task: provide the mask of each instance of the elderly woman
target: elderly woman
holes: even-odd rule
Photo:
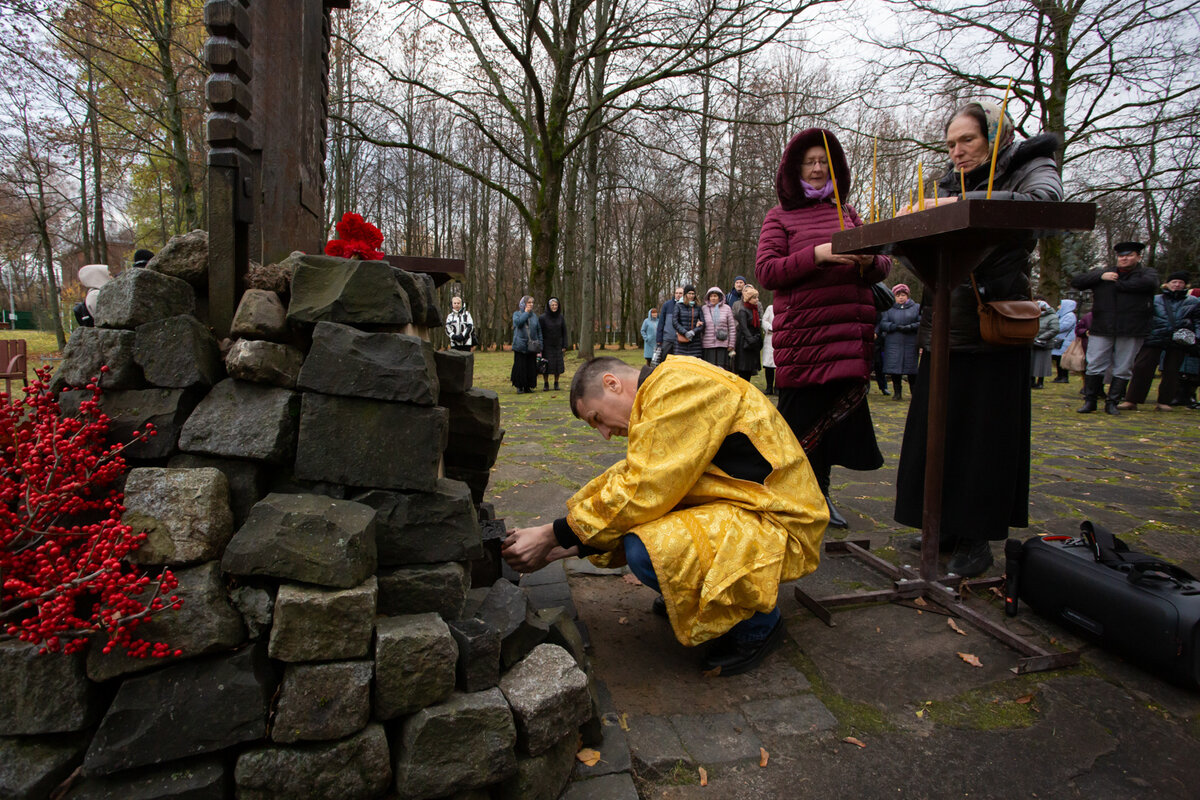
[[[910,299],[910,289],[906,284],[898,283],[892,289],[896,304],[881,315],[877,326],[883,343],[883,359],[882,372],[893,382],[893,400],[900,401],[903,396],[903,379],[907,377],[910,385],[915,381],[918,368],[918,331],[921,306]]]
[[[472,317],[466,308],[462,296],[454,295],[451,300],[452,310],[445,318],[445,329],[452,348],[459,351],[471,352],[474,334],[474,326]]]
[[[832,132],[809,128],[795,135],[786,147],[774,182],[780,203],[769,211],[762,226],[756,258],[756,274],[759,284],[774,291],[773,350],[780,410],[804,448],[830,509],[830,525],[848,527],[829,499],[831,467],[836,464],[857,470],[873,470],[883,466],[866,397],[872,362],[876,315],[871,286],[886,277],[891,261],[885,256],[840,255],[832,252],[831,237],[840,227],[834,195],[834,178],[842,198],[850,193],[850,171],[841,144]],[[852,206],[842,206],[846,228],[863,225]]]
[[[530,296],[523,296],[512,318],[513,326],[513,338],[512,342],[513,364],[511,375],[512,385],[517,388],[519,394],[530,393],[536,388],[537,374],[536,358],[542,347],[541,329],[538,317],[534,310],[534,299]]]
[[[673,329],[676,339],[674,355],[701,357],[703,351],[702,336],[705,324],[700,306],[698,305],[695,287],[689,284],[684,287],[684,298],[676,303],[674,311]]]
[[[1007,539],[1009,527],[1027,527],[1030,454],[1030,348],[992,345],[981,340],[976,296],[969,277],[951,292],[949,319],[938,322],[949,325],[950,350],[940,539],[943,550],[954,550],[948,570],[966,578],[984,573],[994,562],[989,542]],[[965,185],[967,200],[986,197],[992,147],[999,129],[999,145],[992,199],[1058,201],[1064,195],[1054,156],[1060,140],[1048,133],[1015,143],[1012,122],[1007,117],[1000,127],[1000,107],[992,102],[966,104],[951,117],[944,132],[951,163],[938,185],[939,205],[958,200]],[[897,476],[896,522],[918,528],[922,525],[930,369],[928,348],[931,340],[932,305],[923,307],[920,334],[924,350],[905,428]],[[988,300],[1030,299],[1030,256],[1037,242],[1033,234],[1021,234],[989,255],[973,272],[981,296]]]
[[[658,324],[658,308],[651,307],[648,311],[646,319],[642,323],[640,334],[643,339],[643,353],[647,365],[651,365],[656,345],[656,335]]]
[[[568,333],[560,302],[557,297],[552,297],[548,300],[546,310],[539,318],[542,335],[542,355],[546,363],[543,391],[549,391],[549,379],[553,375],[555,392],[559,390],[559,378],[565,370],[564,353],[569,347]]]
[[[708,291],[705,304],[701,309],[704,326],[702,336],[702,358],[707,362],[732,372],[732,363],[736,345],[737,325],[732,308],[726,302],[726,296],[719,287],[713,286]]]
[[[742,291],[742,302],[735,313],[737,324],[737,335],[734,360],[734,372],[748,382],[761,368],[761,352],[763,345],[763,326],[758,291],[750,285],[745,285]]]

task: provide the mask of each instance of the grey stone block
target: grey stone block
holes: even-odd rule
[[[42,800],[49,797],[54,789],[66,778],[82,760],[86,747],[86,740],[82,735],[60,736],[52,737],[24,738],[0,738],[0,796],[8,800]]]
[[[312,343],[298,379],[298,385],[301,389],[332,395],[366,398],[434,407],[438,397],[438,382],[432,346],[416,336],[394,333],[368,333],[343,324],[319,322],[314,329]]]
[[[230,601],[242,616],[249,638],[257,639],[270,628],[273,619],[274,601],[274,594],[266,589],[250,586],[240,586],[229,592]]]
[[[148,538],[129,557],[132,562],[145,565],[187,565],[219,558],[233,533],[233,516],[230,508],[228,481],[222,472],[212,468],[176,469],[152,467],[131,469],[127,477],[122,522],[132,527],[135,532],[145,532]]]
[[[341,738],[361,730],[367,725],[370,715],[370,690],[373,668],[372,661],[350,661],[316,664],[291,664],[286,667],[272,727],[272,740],[287,743],[305,740],[328,740]]]
[[[126,269],[99,290],[96,305],[95,326],[99,328],[114,328],[132,330],[145,323],[183,314],[192,314],[195,308],[195,294],[191,286],[182,280],[147,269]]]
[[[195,659],[124,680],[96,733],[84,762],[84,773],[90,777],[216,751],[264,737],[269,702],[274,690],[274,676],[260,644],[226,655]]]
[[[280,494],[272,493],[255,505],[246,521],[229,542],[224,552],[222,566],[225,571],[237,575],[264,576],[346,589],[360,584],[376,570],[375,511],[369,507],[355,502],[308,494]]]
[[[553,607],[538,610],[537,615],[548,624],[549,628],[547,643],[558,645],[571,654],[580,669],[587,671],[589,663],[583,638],[575,622],[569,615],[568,611],[562,607]]]
[[[206,287],[208,275],[208,235],[206,230],[195,230],[188,233],[171,237],[163,248],[156,253],[146,265],[146,269],[155,271],[184,281],[198,289]]]
[[[404,720],[394,750],[394,768],[397,790],[401,797],[419,800],[443,796],[488,785],[506,778],[516,771],[515,743],[516,735],[510,708],[498,688],[467,695],[455,692],[446,702],[423,709]]]
[[[179,446],[182,451],[209,455],[259,460],[279,464],[292,459],[299,416],[300,394],[284,389],[228,379],[216,385],[202,401],[185,423],[179,437]]]
[[[9,736],[68,732],[81,730],[93,724],[102,710],[96,687],[86,678],[83,654],[70,655],[52,654],[38,655],[39,646],[13,640],[0,641],[0,730]]]
[[[227,479],[229,490],[229,503],[233,516],[233,525],[235,530],[244,522],[253,506],[266,494],[266,479],[264,465],[259,463],[191,454],[178,454],[170,458],[167,466],[171,469],[186,469],[211,468],[219,470]]]
[[[762,743],[755,734],[747,720],[738,712],[694,715],[672,715],[669,721],[678,734],[683,746],[691,756],[694,763],[709,765],[733,763],[741,761],[752,761],[757,763],[761,756]]]
[[[208,757],[181,762],[174,762],[163,767],[105,778],[92,778],[76,785],[67,795],[65,800],[111,800],[116,797],[125,800],[229,800],[228,788],[232,777],[232,769],[220,757]]]
[[[133,331],[113,330],[90,327],[78,327],[73,331],[63,354],[63,360],[51,378],[51,387],[56,393],[68,388],[83,388],[93,378],[99,376],[101,389],[137,389],[146,385],[141,369],[134,360],[134,346],[136,335]],[[101,372],[102,365],[109,367],[107,371]]]
[[[151,619],[137,628],[136,636],[149,642],[164,642],[187,658],[233,648],[246,641],[247,635],[241,616],[231,604],[225,589],[218,562],[212,561],[197,566],[173,571],[180,585],[170,594],[180,598],[182,606],[178,609],[167,608],[155,613]],[[87,674],[93,681],[102,681],[155,668],[166,662],[159,659],[129,657],[118,647],[105,655],[101,647],[91,647],[87,656]]]
[[[286,798],[305,798],[309,800],[367,800],[383,795],[392,779],[387,738],[381,725],[371,724],[355,735],[335,742],[289,746],[255,747],[244,752],[238,757],[235,773],[238,800],[282,800]]]
[[[477,435],[455,433],[452,424],[445,456],[445,463],[451,467],[475,470],[489,470],[495,463],[506,432],[502,429],[497,430],[491,438],[482,437]]]
[[[478,692],[494,687],[499,683],[500,659],[500,634],[494,627],[482,619],[470,618],[449,621],[448,625],[458,647],[458,659],[456,667],[457,687],[466,692]]]
[[[240,300],[231,325],[231,337],[249,340],[266,340],[274,342],[286,341],[288,334],[285,308],[277,293],[261,289],[247,289]]]
[[[446,439],[446,410],[371,400],[304,393],[294,475],[302,479],[365,487],[427,491],[436,491],[439,466]]]
[[[131,459],[162,459],[174,453],[181,429],[200,399],[199,393],[191,390],[153,388],[142,390],[116,390],[105,392],[100,399],[100,408],[110,419],[107,442],[121,444],[131,441],[134,431],[145,431],[147,422],[153,424],[155,432],[146,442],[136,441],[124,448],[123,455]],[[80,402],[90,399],[91,393],[86,391],[67,391],[60,394],[59,403],[64,415],[77,416]]]
[[[441,395],[462,394],[469,390],[473,387],[473,375],[474,353],[455,350],[440,350],[435,353],[435,362]],[[444,405],[443,401],[439,400],[439,404]]]
[[[376,538],[380,566],[391,566],[471,560],[482,556],[481,531],[472,502],[469,487],[460,482],[442,478],[436,481],[435,489],[431,492],[407,493],[374,490],[356,495],[353,499],[376,509]]]
[[[454,480],[464,482],[469,487],[473,503],[477,505],[482,502],[490,479],[490,469],[470,469],[446,465],[444,469],[445,477]]]
[[[230,377],[238,380],[275,386],[287,389],[294,389],[304,360],[303,352],[297,348],[284,344],[267,341],[240,339],[231,346],[225,358],[225,367]]]
[[[409,298],[397,281],[394,268],[384,262],[340,259],[318,256],[306,256],[299,259],[293,271],[288,321],[313,324],[323,321],[360,325],[404,325],[413,322]]]
[[[517,729],[519,746],[531,755],[537,755],[551,748],[563,738],[576,736],[578,727],[593,714],[586,675],[579,669],[571,655],[557,645],[543,644],[533,649],[523,660],[502,676],[499,685],[512,710]]]
[[[135,336],[135,358],[148,382],[156,387],[173,388],[211,387],[224,377],[224,368],[216,341],[206,327],[191,315],[180,315],[153,321],[138,326]]]
[[[435,612],[448,620],[460,617],[464,608],[468,586],[467,573],[463,566],[457,563],[434,564],[381,570],[378,574],[379,588],[379,614],[390,616]]]
[[[500,406],[498,394],[490,389],[473,388],[461,394],[450,394],[440,398],[449,412],[450,428],[456,435],[479,437],[491,441],[500,429]]]
[[[413,273],[397,268],[393,268],[396,281],[408,298],[413,324],[427,326],[428,310],[432,297],[426,295],[424,284],[419,278],[425,277],[418,273]]]
[[[602,754],[600,759],[593,767],[580,762],[575,765],[575,773],[577,777],[584,779],[625,772],[632,770],[629,741],[619,724],[619,716],[614,712],[608,712],[602,717],[601,740],[596,748]]]
[[[493,797],[497,800],[557,800],[571,775],[577,749],[577,736],[567,736],[538,756],[518,755],[516,772],[493,789]]]
[[[457,646],[445,622],[434,613],[393,617],[379,617],[376,622],[374,713],[377,718],[385,720],[409,714],[446,699],[454,689]]]
[[[373,576],[352,589],[332,590],[289,584],[281,584],[275,601],[273,623],[270,635],[269,653],[272,658],[292,662],[356,659],[364,657],[369,652],[375,621],[377,593],[377,580]]]
[[[741,704],[742,712],[759,735],[770,740],[786,737],[806,735],[833,729],[837,726],[837,720],[815,695],[809,694],[799,694],[787,697],[746,702]]]
[[[501,664],[503,669],[508,669],[545,640],[549,634],[549,625],[536,615],[523,591],[506,579],[498,579],[488,591],[480,607],[473,615],[486,621],[499,631],[501,638]]]
[[[562,796],[562,800],[638,800],[639,796],[635,783],[629,773],[623,773],[574,782],[569,785],[566,791]]]
[[[547,610],[555,608],[563,608],[566,612],[569,619],[578,616],[571,594],[569,586],[565,583],[536,585],[527,588],[526,592],[533,607],[538,610]]]
[[[638,773],[652,779],[663,776],[677,763],[691,764],[691,758],[685,749],[679,735],[665,717],[647,716],[630,717],[628,721],[629,728],[628,737],[632,759]]]

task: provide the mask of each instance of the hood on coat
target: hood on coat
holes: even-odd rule
[[[720,287],[714,286],[708,289],[703,298],[697,298],[699,305],[706,306],[708,305],[708,298],[714,293],[719,295],[720,299],[717,305],[725,304],[725,292]]]
[[[801,181],[800,167],[805,151],[814,146],[824,146],[823,131],[827,137],[831,161],[831,173],[835,179],[838,193],[843,200],[849,196],[851,187],[851,173],[841,144],[833,133],[819,128],[810,128],[797,133],[787,144],[778,169],[775,182],[777,194],[781,207],[788,211],[818,202],[806,197]]]
[[[1043,133],[1030,138],[1010,144],[1002,149],[997,157],[996,176],[1004,175],[1009,169],[1014,169],[1035,158],[1042,157],[1051,157],[1062,145],[1062,139],[1055,133]],[[969,191],[986,184],[991,168],[991,161],[990,157],[965,175],[965,182]],[[957,195],[961,193],[959,176],[952,162],[947,165],[945,174],[938,182],[938,186],[948,194]]]
[[[1064,317],[1066,314],[1074,312],[1077,307],[1077,302],[1070,299],[1063,299],[1060,304],[1059,315]]]
[[[104,264],[89,264],[80,268],[78,272],[78,278],[81,285],[86,288],[91,289],[100,289],[112,279],[108,265]]]

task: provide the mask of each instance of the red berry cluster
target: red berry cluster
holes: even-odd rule
[[[382,243],[384,237],[377,227],[365,221],[361,215],[347,211],[335,227],[339,238],[328,240],[324,252],[330,256],[371,260],[382,260],[385,254],[377,249]]]
[[[99,409],[99,378],[95,378],[85,387],[92,392],[75,417],[64,417],[49,386],[50,370],[43,367],[21,401],[0,392],[0,634],[41,645],[41,652],[77,652],[94,636],[104,640],[104,653],[118,647],[138,658],[180,655],[164,643],[151,643],[135,638],[135,630],[153,614],[167,607],[180,608],[181,600],[170,592],[179,584],[169,569],[150,577],[124,559],[147,538],[121,522],[123,494],[118,487],[127,466],[120,453],[127,445],[157,435],[150,423],[125,445],[105,445],[110,420]]]

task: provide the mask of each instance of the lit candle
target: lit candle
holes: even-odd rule
[[[1011,77],[1007,85],[1001,107],[993,149],[986,198],[991,199],[994,176],[998,154],[998,149],[1005,117],[1005,113],[1007,101],[1012,83]]]
[[[833,184],[833,191],[838,215],[840,230],[845,230],[844,222],[837,182],[834,173],[833,163],[826,135],[822,130],[822,135],[827,157],[827,164],[829,171],[829,177]]]
[[[878,139],[876,135],[874,138],[873,154],[872,173],[871,196],[871,222],[877,222],[876,187]]]

